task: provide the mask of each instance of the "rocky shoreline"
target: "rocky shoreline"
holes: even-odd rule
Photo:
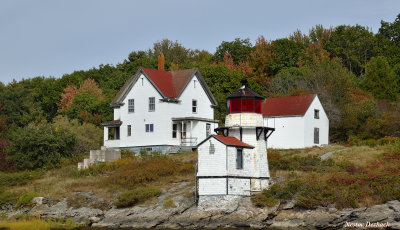
[[[55,203],[47,198],[35,198],[33,206],[16,209],[11,205],[1,207],[0,211],[10,218],[23,214],[40,217],[45,219],[66,218],[94,227],[115,228],[166,228],[170,229],[189,228],[212,228],[223,227],[274,228],[337,229],[348,227],[376,227],[381,228],[388,227],[392,229],[400,229],[400,202],[396,200],[390,201],[384,204],[363,208],[338,210],[334,208],[321,207],[311,210],[298,209],[293,207],[294,202],[283,203],[271,208],[258,208],[252,205],[250,197],[244,197],[239,199],[231,205],[222,207],[218,206],[197,206],[194,202],[193,198],[189,198],[182,195],[178,195],[170,198],[174,200],[175,207],[167,208],[163,207],[163,201],[168,193],[159,197],[157,202],[150,205],[140,205],[129,208],[118,209],[113,206],[107,210],[85,206],[80,208],[68,207],[67,198]],[[88,204],[99,201],[92,197],[90,193],[84,193],[88,200]]]

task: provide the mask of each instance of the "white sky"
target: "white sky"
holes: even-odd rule
[[[152,47],[153,43],[164,38],[179,42],[187,48],[208,50],[213,53],[218,45],[223,41],[232,41],[235,37],[250,38],[253,44],[256,38],[261,35],[270,40],[286,37],[297,29],[306,34],[313,25],[320,24],[326,27],[344,24],[367,26],[375,33],[379,30],[381,20],[392,22],[400,12],[400,0],[291,0],[258,1],[248,0],[148,0],[144,1],[110,0],[0,0],[0,81],[4,83],[37,76],[49,76],[60,77],[75,70],[86,70],[104,64],[120,64],[132,51],[145,50]]]

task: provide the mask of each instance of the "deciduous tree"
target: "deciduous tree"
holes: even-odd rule
[[[225,55],[227,54],[231,56],[233,60],[234,64],[238,64],[242,61],[247,61],[251,52],[254,50],[253,46],[251,43],[249,38],[245,39],[236,38],[234,41],[230,42],[224,41],[217,47],[214,61],[222,61]]]
[[[362,81],[362,87],[373,94],[375,98],[387,100],[392,101],[396,99],[396,95],[398,92],[397,80],[394,73],[385,57],[381,56],[373,57],[366,67],[366,73]]]
[[[326,50],[329,51],[332,57],[338,57],[342,59],[343,63],[347,68],[358,76],[364,74],[365,66],[370,59],[370,58],[374,56],[374,36],[372,32],[368,28],[359,25],[353,26],[340,25],[334,28],[334,29],[330,34],[329,38],[324,44]]]

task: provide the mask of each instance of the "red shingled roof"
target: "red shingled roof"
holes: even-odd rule
[[[196,69],[179,70],[170,72],[157,70],[148,68],[141,68],[153,82],[162,93],[166,97],[177,98],[183,90],[193,74]]]
[[[197,69],[191,69],[172,71],[170,72],[141,67],[136,74],[131,76],[117,94],[111,103],[111,106],[119,106],[119,104],[123,99],[127,92],[127,89],[138,74],[144,73],[161,93],[163,97],[172,98],[178,98],[193,75],[196,73]],[[213,105],[218,105],[214,97],[213,97],[201,75],[197,75],[199,82],[203,86]]]
[[[163,71],[147,68],[142,68],[142,69],[153,82],[165,97],[170,97],[174,98],[177,97],[173,85],[172,75],[171,72]]]
[[[287,116],[300,115],[304,115],[311,104],[316,94],[307,94],[309,95],[291,96],[289,97],[271,98],[266,99],[262,104],[262,112],[263,116]]]
[[[254,148],[254,146],[249,145],[241,141],[234,137],[230,136],[224,137],[226,136],[218,135],[213,135],[213,137],[214,137],[223,143],[230,146],[236,146],[250,148]]]

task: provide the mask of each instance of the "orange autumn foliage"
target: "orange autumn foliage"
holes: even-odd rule
[[[102,91],[94,80],[90,78],[87,78],[81,85],[79,89],[74,85],[69,85],[64,89],[64,93],[62,93],[60,103],[58,104],[59,106],[58,112],[61,113],[67,110],[73,106],[75,95],[82,93],[86,93],[90,95],[95,95],[101,102],[104,98],[104,95]]]

